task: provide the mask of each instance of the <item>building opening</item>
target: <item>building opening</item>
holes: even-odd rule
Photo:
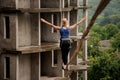
[[[57,51],[56,50],[52,50],[52,67],[57,67],[58,62],[56,61],[58,60],[57,55]]]
[[[5,39],[9,39],[10,37],[10,20],[9,16],[5,16],[4,19],[5,20],[4,23],[5,27],[4,25],[4,31],[5,31],[4,33],[5,37],[4,35]]]
[[[4,70],[5,77],[6,79],[10,79],[10,57],[5,57],[5,68],[4,66],[5,70],[4,68],[5,72]]]
[[[58,20],[57,22],[58,18],[58,15],[57,14],[53,14],[51,15],[52,19],[51,21],[53,21],[51,23],[57,26],[58,26]],[[57,29],[56,31],[53,27],[52,29],[52,33],[57,33]]]

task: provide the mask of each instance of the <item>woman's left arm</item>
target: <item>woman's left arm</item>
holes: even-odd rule
[[[86,16],[84,16],[81,20],[74,24],[70,26],[70,28],[71,30],[75,28],[76,27],[86,19]]]

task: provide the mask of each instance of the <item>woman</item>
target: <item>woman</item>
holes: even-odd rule
[[[86,19],[86,16],[81,19],[81,20],[74,24],[68,27],[67,24],[68,24],[68,20],[65,18],[62,19],[62,27],[58,26],[55,25],[47,21],[42,18],[41,17],[41,21],[45,23],[51,27],[55,28],[56,30],[60,30],[60,37],[61,35],[60,42],[60,46],[62,54],[62,58],[63,64],[62,69],[67,69],[67,65],[66,67],[68,55],[70,48],[70,41],[69,37],[70,35],[70,31],[74,29],[76,27],[82,22]]]

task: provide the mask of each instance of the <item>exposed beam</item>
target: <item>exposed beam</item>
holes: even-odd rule
[[[74,8],[61,8],[63,9],[55,8],[40,8],[42,9],[35,8],[37,9],[33,8],[35,9],[28,8],[24,9],[25,8],[19,8],[20,11],[23,12],[35,13],[40,12],[48,12],[46,13],[51,12],[59,12],[64,11],[62,12],[68,11],[70,11]]]
[[[62,8],[19,8],[17,9],[9,7],[0,7],[0,12],[12,13],[13,11],[13,13],[16,12],[23,12],[21,13],[27,12],[32,13],[45,12],[43,13],[48,12],[46,13],[51,12],[61,12],[62,11],[63,12],[75,10],[82,9],[87,9],[92,7],[90,6],[82,6],[76,7],[70,6],[72,7]]]
[[[45,42],[40,44],[42,45],[40,46],[29,46],[25,47],[27,46],[21,47],[19,47],[15,50],[2,49],[4,50],[2,51],[7,51],[9,53],[16,54],[20,53],[18,54],[22,53],[20,54],[27,54],[41,52],[49,51],[53,50],[60,49],[59,44],[60,43],[53,43]],[[82,38],[79,36],[70,36],[70,39],[73,41],[77,41]]]
[[[57,50],[60,49],[59,44],[60,43],[49,43],[45,42],[47,43],[42,43],[42,46],[30,46],[20,47],[16,50],[13,50],[3,49],[4,52],[7,52],[13,54],[27,54],[36,53],[49,51],[53,50]]]

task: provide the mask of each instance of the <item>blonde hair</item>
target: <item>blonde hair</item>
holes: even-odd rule
[[[62,26],[66,27],[67,25],[67,20],[68,19],[64,18],[62,20]]]

